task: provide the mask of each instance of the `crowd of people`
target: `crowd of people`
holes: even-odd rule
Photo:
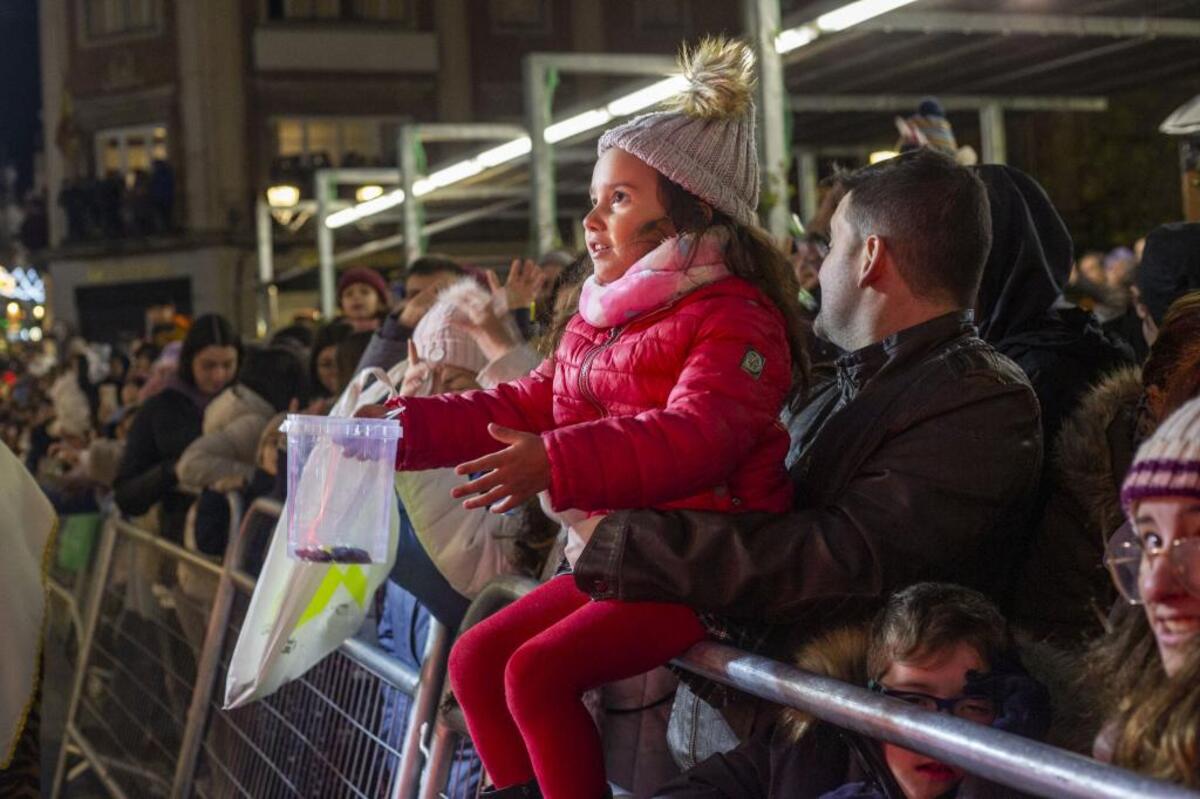
[[[400,541],[377,619],[379,642],[415,666],[430,618],[458,631],[472,600],[493,577],[515,573],[540,580],[541,587],[461,634],[451,652],[450,677],[493,797],[601,798],[617,784],[639,796],[816,798],[1018,796],[932,758],[858,735],[665,667],[698,640],[726,641],[927,709],[1062,746],[1174,783],[1200,788],[1200,223],[1166,223],[1132,248],[1075,257],[1070,232],[1037,179],[1009,166],[963,164],[952,137],[918,135],[901,156],[831,178],[819,215],[783,249],[760,229],[749,58],[740,44],[715,40],[686,56],[692,88],[676,104],[608,130],[601,139],[584,226],[588,252],[514,261],[504,278],[434,254],[414,260],[394,283],[361,266],[340,275],[338,317],[318,327],[298,321],[253,344],[212,313],[175,325],[178,341],[146,340],[115,352],[74,339],[15,348],[2,362],[2,434],[64,516],[113,503],[121,513],[183,545],[218,556],[229,542],[224,491],[286,499],[284,413],[325,414],[367,368],[384,369],[398,389],[393,400],[355,409],[365,417],[399,413],[405,431],[395,465]],[[266,539],[249,548],[249,569],[260,567]]]

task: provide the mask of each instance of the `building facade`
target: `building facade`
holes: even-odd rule
[[[739,29],[739,3],[713,4],[667,0],[231,0],[41,0],[40,33],[50,246],[40,260],[53,276],[52,303],[57,317],[78,326],[85,337],[106,338],[137,333],[144,306],[170,299],[184,312],[225,312],[247,333],[254,329],[254,206],[267,187],[283,181],[311,189],[311,171],[322,166],[395,166],[397,128],[406,121],[519,122],[523,119],[521,56],[534,51],[673,52],[680,40],[704,31]]]

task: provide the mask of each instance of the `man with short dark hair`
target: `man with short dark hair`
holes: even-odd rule
[[[575,566],[576,584],[595,599],[680,602],[703,612],[724,641],[778,655],[794,640],[869,612],[894,589],[922,580],[950,580],[1001,598],[1006,591],[1027,524],[1028,503],[1037,484],[1042,452],[1038,404],[1022,371],[975,335],[971,305],[991,239],[987,195],[976,176],[946,157],[920,149],[855,173],[833,219],[831,251],[820,271],[823,304],[815,325],[818,334],[847,351],[830,370],[817,374],[806,403],[785,417],[793,440],[787,461],[795,492],[794,511],[783,515],[626,511],[610,514],[597,528]]]
[[[971,172],[937,152],[923,148],[901,158],[888,160],[848,175],[843,181],[848,197],[838,205],[831,222],[829,252],[820,271],[822,305],[813,325],[816,334],[849,353],[930,317],[972,307],[991,240],[991,225],[985,187]]]

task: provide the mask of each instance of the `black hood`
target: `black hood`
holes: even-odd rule
[[[1142,259],[1135,276],[1141,301],[1146,305],[1155,321],[1160,325],[1170,304],[1185,293],[1200,288],[1200,223],[1179,222],[1163,225],[1152,231],[1147,237]]]
[[[984,267],[976,308],[976,316],[981,338],[993,344],[1044,324],[1046,315],[1059,296],[1070,274],[1073,256],[1073,246],[1065,224],[1043,189],[1032,177],[1014,168],[1001,165],[980,165],[974,170],[986,186],[990,204],[993,233],[992,247]]]

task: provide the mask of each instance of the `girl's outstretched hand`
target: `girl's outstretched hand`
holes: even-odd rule
[[[452,490],[452,496],[456,498],[471,497],[462,503],[466,509],[489,507],[493,513],[506,513],[550,486],[550,464],[541,436],[514,430],[494,424],[488,424],[488,432],[496,440],[509,445],[504,449],[456,467],[456,473],[462,476],[485,471],[482,476]]]

